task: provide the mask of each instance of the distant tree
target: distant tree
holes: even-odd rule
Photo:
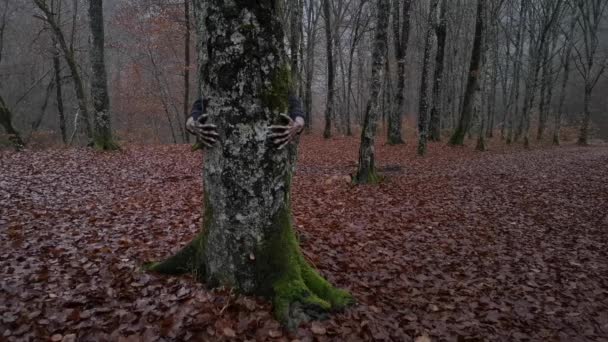
[[[383,73],[386,61],[386,53],[388,46],[388,20],[390,13],[390,4],[389,0],[378,0],[376,13],[377,17],[376,30],[372,55],[372,72],[370,92],[370,97],[367,104],[363,128],[361,134],[358,169],[353,182],[360,184],[378,183],[379,179],[375,166],[375,152],[374,147],[376,132],[377,122],[379,115],[379,111],[380,91],[382,87]]]
[[[587,146],[589,137],[589,128],[591,116],[591,96],[596,85],[608,65],[608,54],[601,55],[599,50],[600,44],[598,35],[601,22],[605,20],[604,15],[608,6],[608,0],[573,0],[574,5],[578,9],[577,24],[582,36],[581,43],[573,45],[576,58],[574,60],[575,66],[584,82],[584,103],[583,112],[584,114],[580,129],[578,140],[578,144]]]
[[[404,114],[406,75],[406,61],[410,28],[410,20],[411,0],[393,0],[393,28],[394,50],[395,58],[397,62],[397,80],[396,103],[393,109],[389,114],[388,123],[388,132],[387,143],[393,145],[405,143],[402,137],[402,119]]]
[[[429,140],[434,141],[440,141],[441,137],[441,114],[440,109],[442,101],[442,91],[443,83],[444,63],[445,49],[447,33],[447,21],[446,17],[447,5],[447,0],[441,0],[439,11],[439,19],[434,25],[435,34],[437,39],[437,48],[435,58],[435,68],[433,80],[432,101],[432,106],[430,112]]]
[[[184,0],[184,69],[184,99],[183,103],[184,123],[190,115],[190,69],[191,65],[190,50],[191,37],[190,12],[190,4],[192,0]],[[184,141],[189,143],[189,137],[184,131]]]
[[[19,148],[25,145],[19,132],[14,128],[12,121],[12,113],[5,102],[0,94],[0,123],[8,135],[10,140],[15,147]],[[0,64],[1,66],[4,44],[4,34],[7,23],[8,3],[3,9],[0,19]]]
[[[331,129],[331,124],[334,108],[335,81],[334,78],[335,70],[334,66],[332,24],[331,7],[330,0],[323,0],[323,11],[325,22],[325,36],[326,42],[327,64],[327,94],[325,114],[325,119],[324,138],[330,138],[332,134]]]
[[[45,0],[33,0],[37,7],[42,11],[44,15],[38,17],[46,22],[49,26],[57,42],[70,71],[74,86],[74,90],[78,101],[79,115],[85,123],[85,132],[88,138],[92,141],[93,139],[93,130],[89,118],[89,112],[85,93],[85,89],[77,61],[76,62],[75,51],[73,45],[67,43],[64,33],[61,28],[60,23],[57,19],[57,14],[52,11]]]
[[[420,156],[426,154],[429,126],[428,122],[429,98],[429,77],[431,65],[431,54],[434,35],[434,25],[436,22],[437,8],[439,0],[430,0],[430,8],[426,25],[427,25],[424,48],[420,89],[419,107],[418,126],[418,146],[417,151]]]
[[[280,114],[288,110],[288,95],[292,89],[290,63],[284,44],[284,28],[278,17],[279,8],[271,1],[247,1],[236,3],[219,0],[195,0],[193,9],[198,17],[196,29],[201,40],[199,54],[201,62],[202,95],[209,100],[206,109],[209,121],[217,126],[220,139],[216,146],[206,151],[203,169],[204,185],[204,203],[203,230],[178,253],[162,262],[148,266],[151,270],[167,274],[191,274],[211,286],[228,285],[243,293],[261,295],[272,299],[276,317],[290,328],[296,328],[301,321],[315,318],[324,312],[342,308],[353,300],[347,292],[334,288],[304,258],[293,229],[290,198],[293,165],[297,147],[293,144],[284,149],[277,149],[267,139],[268,126],[285,120]]]
[[[118,148],[112,136],[110,107],[104,53],[104,39],[103,5],[102,0],[89,0],[89,19],[92,37],[92,42],[90,52],[90,57],[92,68],[91,91],[91,95],[94,111],[94,119],[95,127],[93,139],[94,147],[101,150],[114,150]]]
[[[565,48],[564,48],[561,56],[562,76],[561,88],[558,103],[557,111],[555,115],[555,122],[552,143],[555,145],[560,145],[560,139],[561,123],[564,111],[564,107],[571,68],[572,52],[574,45],[574,36],[577,20],[577,14],[575,10],[570,13],[571,18],[568,29],[564,32]]]
[[[313,81],[315,66],[315,50],[317,38],[317,25],[320,14],[320,10],[316,0],[307,0],[304,1],[306,8],[306,18],[304,31],[306,35],[306,41],[305,46],[306,56],[305,61],[302,62],[305,70],[304,91],[304,106],[306,117],[305,123],[307,132],[310,132],[312,120],[313,94]]]
[[[483,15],[485,6],[485,0],[477,0],[475,33],[467,83],[459,122],[457,127],[450,140],[450,145],[464,145],[464,138],[470,128],[473,115],[473,109],[475,93],[479,87],[479,82],[482,52],[482,43],[484,27]]]
[[[20,148],[25,145],[23,141],[19,132],[15,128],[12,123],[12,114],[10,110],[4,101],[0,94],[0,123],[6,132],[9,136],[9,138],[12,143],[16,148]]]

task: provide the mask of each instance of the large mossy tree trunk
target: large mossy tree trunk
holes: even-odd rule
[[[89,0],[89,13],[92,42],[90,53],[90,58],[93,76],[91,82],[91,94],[94,111],[94,134],[93,139],[94,147],[101,150],[113,150],[118,149],[118,145],[114,141],[112,135],[109,97],[107,85],[107,77],[105,65],[104,50],[104,33],[103,10],[102,0]]]
[[[378,0],[377,5],[377,23],[373,50],[372,55],[372,74],[370,92],[370,97],[367,104],[363,128],[361,134],[358,169],[353,182],[360,184],[373,184],[378,182],[379,178],[375,166],[375,152],[374,147],[377,123],[379,117],[380,103],[380,92],[382,87],[383,75],[386,59],[388,20],[390,8],[390,4],[388,0]]]
[[[279,1],[235,2],[195,0],[194,9],[202,20],[197,20],[197,32],[202,42],[199,46],[201,64],[202,93],[208,100],[207,110],[210,122],[217,125],[220,136],[218,145],[206,152],[204,166],[204,207],[203,230],[178,253],[162,262],[150,266],[150,270],[170,274],[190,273],[211,286],[231,286],[242,293],[261,295],[273,299],[275,316],[289,328],[295,328],[302,321],[314,318],[326,311],[342,308],[353,300],[347,292],[334,288],[306,261],[301,252],[293,229],[290,204],[291,177],[295,155],[295,146],[280,151],[267,140],[267,127],[280,122],[279,114],[288,111],[288,94],[291,89],[289,63],[283,43],[284,31],[278,17]]]
[[[479,83],[482,52],[482,43],[484,24],[483,20],[484,6],[484,0],[477,0],[477,7],[475,31],[475,35],[474,39],[467,83],[464,95],[460,119],[458,125],[449,142],[450,145],[464,145],[464,138],[470,128],[473,116],[475,91],[476,93]]]

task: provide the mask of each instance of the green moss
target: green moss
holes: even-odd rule
[[[252,31],[257,28],[256,27],[256,26],[252,24],[244,24],[239,27],[239,31],[244,34]]]
[[[358,173],[353,177],[352,178],[352,182],[355,184],[369,184],[373,185],[381,183],[384,179],[384,177],[377,172],[375,168],[374,167],[371,171],[362,173]]]
[[[198,150],[202,150],[204,145],[198,141],[194,143],[191,147],[191,151],[193,152]]]
[[[97,150],[104,151],[111,151],[120,150],[120,146],[114,141],[112,139],[108,139],[100,137],[97,137],[93,139],[93,144],[92,142],[93,147]]]
[[[274,71],[274,73],[270,87],[263,90],[261,97],[263,105],[273,111],[277,111],[281,113],[286,113],[288,109],[288,98],[292,85],[291,74],[289,66],[286,64]]]
[[[352,296],[345,291],[335,288],[316,271],[304,258],[300,250],[292,225],[289,207],[285,206],[278,212],[273,221],[273,226],[276,230],[275,234],[261,251],[263,253],[259,259],[259,265],[262,269],[261,276],[262,285],[266,284],[269,290],[266,295],[272,298],[275,317],[290,329],[296,328],[300,322],[311,319],[322,318],[328,311],[339,310],[354,302]]]

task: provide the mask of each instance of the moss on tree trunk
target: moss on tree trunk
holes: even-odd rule
[[[353,300],[347,292],[335,288],[326,281],[305,260],[299,248],[293,228],[290,209],[291,178],[296,154],[295,143],[280,151],[267,140],[268,126],[281,122],[280,113],[287,110],[287,99],[292,87],[288,60],[283,44],[283,28],[277,18],[279,9],[276,2],[229,2],[215,1],[194,1],[194,10],[201,20],[197,20],[201,68],[201,93],[209,100],[206,108],[210,123],[217,125],[220,138],[217,145],[206,151],[204,165],[204,202],[203,229],[192,241],[177,253],[162,262],[149,265],[150,270],[166,274],[191,274],[211,287],[223,285],[231,287],[242,293],[261,295],[272,300],[276,317],[289,328],[295,328],[302,321],[318,317],[328,311],[342,308]]]

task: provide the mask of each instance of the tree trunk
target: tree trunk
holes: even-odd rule
[[[92,42],[90,54],[90,58],[92,67],[91,94],[93,103],[95,128],[93,141],[96,148],[102,150],[115,150],[119,146],[113,141],[111,125],[111,117],[109,109],[109,98],[107,86],[107,79],[104,58],[104,33],[103,10],[102,0],[89,0],[89,9],[90,25],[92,36]]]
[[[307,57],[305,63],[306,67],[305,88],[305,96],[304,104],[306,116],[305,125],[307,132],[310,132],[312,126],[313,100],[312,87],[315,65],[315,51],[317,32],[316,28],[318,17],[319,19],[318,11],[315,11],[315,3],[313,0],[309,0],[307,11],[307,31],[306,53]]]
[[[380,180],[375,167],[375,154],[374,147],[377,123],[379,115],[380,99],[380,91],[382,87],[383,73],[386,61],[388,20],[390,9],[390,4],[389,0],[378,0],[377,5],[377,24],[374,43],[372,54],[372,74],[370,90],[370,97],[367,104],[363,128],[361,134],[361,139],[359,155],[358,171],[355,176],[354,182],[360,184],[372,184],[376,183]]]
[[[404,94],[405,90],[405,83],[406,61],[409,36],[411,0],[404,0],[402,1],[394,0],[394,7],[393,12],[394,16],[393,27],[395,57],[397,61],[397,86],[396,103],[393,110],[389,114],[387,143],[393,145],[405,143],[402,137],[402,119],[405,108],[405,98]],[[402,3],[401,13],[401,19],[399,13],[400,11],[399,4]]]
[[[190,23],[190,0],[184,0],[184,16],[185,24],[184,47],[184,99],[183,104],[184,122],[186,122],[190,116],[190,101],[189,97],[190,93],[190,66],[191,68],[190,51],[191,32]],[[190,140],[189,135],[184,130],[184,142],[188,143]]]
[[[58,111],[59,124],[62,140],[64,144],[68,144],[67,136],[66,119],[64,109],[62,90],[61,65],[60,64],[59,51],[55,46],[53,49],[53,64],[55,76],[55,82],[57,113]],[[53,43],[57,40],[53,39]]]
[[[417,154],[423,156],[426,152],[429,126],[428,123],[428,113],[429,101],[428,96],[429,80],[429,76],[431,64],[431,53],[433,37],[433,27],[435,20],[438,3],[438,0],[431,0],[430,11],[427,20],[427,29],[425,39],[421,80],[419,105],[418,128],[418,132],[419,138],[418,143]]]
[[[200,47],[202,92],[209,101],[207,108],[210,122],[217,125],[220,136],[218,145],[207,151],[203,168],[204,186],[204,203],[203,230],[177,254],[162,262],[150,265],[151,270],[169,274],[191,273],[210,286],[230,286],[243,293],[261,295],[273,299],[275,316],[289,328],[296,328],[301,321],[316,317],[321,312],[344,307],[352,300],[349,294],[332,286],[306,261],[301,252],[293,229],[290,204],[290,188],[296,150],[295,145],[279,151],[267,141],[267,126],[281,122],[280,114],[288,110],[288,94],[292,88],[288,59],[283,42],[284,30],[278,18],[275,2],[240,2],[238,7],[232,2],[194,0],[194,9],[203,19],[196,29],[204,39]]]
[[[74,86],[74,90],[77,98],[80,113],[85,123],[85,132],[88,138],[92,140],[93,138],[93,130],[89,119],[89,115],[83,82],[79,72],[73,49],[68,46],[63,33],[56,20],[55,19],[55,15],[47,6],[44,0],[34,0],[35,4],[42,10],[45,15],[45,19],[51,28],[70,70]]]
[[[442,97],[443,75],[444,65],[445,45],[447,33],[446,22],[446,16],[447,4],[446,0],[442,0],[440,8],[440,14],[439,21],[435,29],[437,40],[437,49],[435,59],[434,81],[432,95],[433,96],[432,105],[430,113],[430,118],[429,139],[432,141],[440,141],[441,137],[441,116],[440,109]]]
[[[331,20],[330,0],[323,0],[323,6],[325,21],[326,44],[327,60],[327,95],[325,115],[325,119],[324,138],[329,139],[331,136],[331,122],[333,114],[334,104],[334,91],[335,93],[334,84],[335,83],[334,76],[333,44]]]
[[[450,145],[464,145],[464,138],[470,127],[473,114],[474,101],[474,97],[476,90],[479,86],[480,69],[482,49],[482,40],[484,25],[483,19],[484,7],[484,0],[477,0],[477,6],[476,17],[475,36],[473,44],[471,60],[470,63],[468,79],[463,101],[461,116],[456,130],[450,140]]]
[[[585,85],[584,98],[584,114],[581,126],[577,143],[582,146],[588,145],[589,131],[590,119],[591,117],[590,106],[592,87],[588,85]]]
[[[553,136],[553,140],[552,141],[554,145],[560,145],[560,139],[561,121],[563,113],[566,94],[567,86],[568,84],[571,66],[571,58],[574,41],[573,43],[573,35],[576,25],[577,17],[573,15],[571,20],[569,29],[568,34],[566,38],[567,42],[566,48],[562,58],[563,70],[563,76],[557,112],[555,116],[555,124]]]
[[[25,146],[24,142],[21,137],[19,133],[12,124],[12,114],[1,96],[0,97],[0,124],[4,129],[9,136],[9,139],[16,149],[20,149]]]

